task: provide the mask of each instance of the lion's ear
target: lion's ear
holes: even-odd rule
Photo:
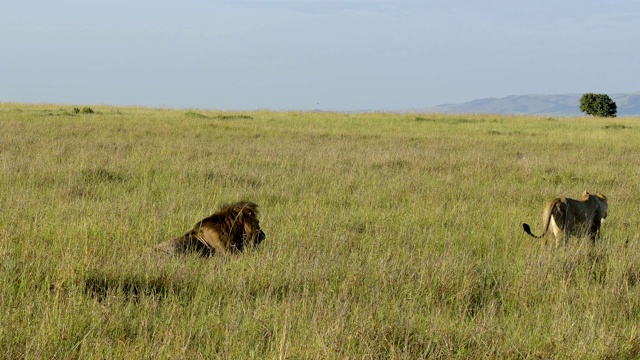
[[[250,217],[255,217],[255,214],[253,210],[248,208],[244,208],[243,211],[245,215],[245,216]]]

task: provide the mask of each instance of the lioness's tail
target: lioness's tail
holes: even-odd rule
[[[524,232],[531,236],[538,239],[542,238],[544,234],[539,236],[534,235],[531,231],[531,229],[529,225],[525,223],[522,223]]]
[[[554,207],[561,202],[561,199],[558,198],[554,199],[545,206],[542,216],[543,218],[543,233],[539,236],[533,234],[529,225],[523,222],[523,230],[529,235],[535,238],[539,239],[545,237],[549,229],[551,218],[553,215]]]

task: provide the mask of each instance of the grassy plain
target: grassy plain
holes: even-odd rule
[[[297,359],[538,358],[636,358],[640,354],[640,118],[559,118],[516,116],[368,113],[364,114],[260,111],[243,113],[93,106],[94,114],[73,114],[73,106],[0,103],[0,358],[46,358]],[[182,234],[222,204],[243,199],[254,201],[261,206],[260,222],[268,237],[260,248],[233,259],[163,258],[150,250],[156,243]],[[540,215],[545,202],[558,195],[577,197],[584,190],[605,193],[609,199],[609,217],[603,227],[603,240],[595,247],[574,238],[567,249],[552,249],[522,233],[521,222],[528,222],[540,234]]]

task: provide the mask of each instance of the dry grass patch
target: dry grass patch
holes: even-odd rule
[[[638,118],[613,119],[375,113],[359,114],[256,111],[247,113],[91,106],[93,114],[73,114],[73,106],[55,105],[0,104],[0,208],[0,303],[0,352],[4,358],[115,358],[536,358],[630,358],[638,354],[640,307],[639,199]],[[260,224],[268,236],[261,246],[232,259],[158,258],[150,248],[214,212],[219,205],[247,198],[261,205]],[[602,229],[603,239],[594,249],[587,240],[573,239],[567,249],[551,249],[523,234],[520,223],[528,221],[535,227],[545,201],[557,195],[576,196],[585,190],[607,194],[610,214]]]

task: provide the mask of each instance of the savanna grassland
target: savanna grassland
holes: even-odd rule
[[[0,103],[0,357],[8,359],[147,359],[306,359],[533,358],[637,358],[640,351],[640,118],[558,118],[522,116],[285,112],[225,112],[92,106],[94,113],[73,113],[73,106]],[[179,236],[223,204],[245,199],[261,205],[260,221],[268,238],[256,249],[234,258],[164,257],[151,251],[156,243]],[[539,235],[543,205],[554,196],[578,197],[585,190],[607,194],[610,212],[599,244],[573,238],[567,248],[553,249],[523,233],[521,223],[528,222]]]

